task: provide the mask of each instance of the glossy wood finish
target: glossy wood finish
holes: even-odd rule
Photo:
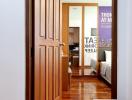
[[[67,91],[68,90],[70,85],[69,82],[70,81],[68,73],[68,64],[69,60],[68,62],[68,56],[62,56],[62,91]]]
[[[29,7],[29,0],[25,0],[26,4],[25,2],[26,8],[26,14],[25,12],[26,16],[25,24],[26,22],[25,26],[26,30],[24,31],[28,34],[25,34],[26,38],[25,36],[26,40],[25,38],[26,42],[25,40],[26,44],[26,92],[25,90],[26,94],[25,93],[26,97],[26,100],[31,100],[30,96],[31,98],[31,92],[30,89],[31,91],[31,86],[30,81],[31,83],[30,78],[31,80],[30,73],[31,75],[30,70],[31,70],[30,67],[31,69],[30,62],[31,64],[30,60],[30,56],[29,55],[30,51],[28,50],[30,50],[30,46],[28,45],[30,45],[29,40],[29,36],[30,38],[29,33],[30,35],[29,30],[29,10],[30,12]]]
[[[34,37],[34,44],[35,50],[34,61],[35,65],[34,74],[35,74],[34,81],[34,100],[60,100],[61,92],[61,76],[60,51],[60,25],[59,27],[60,19],[60,0],[35,0],[34,5],[34,17],[35,15],[34,22],[35,22],[34,27],[35,36]]]
[[[85,11],[84,6],[82,6],[82,45],[81,43],[82,47],[82,52],[81,50],[82,54],[82,59],[81,57],[82,65],[80,66],[84,66],[84,32],[85,28],[84,30],[85,25],[84,27],[85,21],[85,17],[84,19],[85,13],[84,9]]]
[[[69,15],[68,17],[69,13],[69,9],[67,4],[63,4],[62,7],[62,22],[63,20],[62,25],[62,40],[65,45],[63,47],[63,54],[69,56],[69,45],[68,41],[69,27],[69,20],[68,22],[69,18]]]
[[[96,76],[96,75],[90,67],[76,67],[72,66],[72,76],[92,76],[90,75],[95,76]]]
[[[71,86],[69,91],[63,91],[62,100],[86,100],[101,99],[111,99],[111,88],[110,88],[104,83],[100,80],[96,79],[98,78],[88,77],[75,77],[73,78],[72,78],[71,82]]]
[[[33,49],[33,42],[32,42],[33,40],[32,35],[33,37],[32,30],[32,22],[33,24],[32,15],[32,3],[34,3],[30,0],[25,0],[25,6],[26,4],[25,8],[26,6],[25,13],[26,17],[25,24],[25,30],[26,28],[25,32],[26,34],[25,36],[26,40],[25,38],[26,42],[25,40],[26,44],[26,89],[25,93],[26,97],[25,96],[26,100],[33,100],[33,95],[32,97],[33,93],[33,89],[34,91],[33,84],[33,63],[32,65],[33,60],[32,49],[33,51],[32,47]]]
[[[117,1],[119,0],[112,0],[112,75],[111,73],[112,77],[112,97],[113,99],[117,99]]]

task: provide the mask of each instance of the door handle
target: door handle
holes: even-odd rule
[[[65,46],[65,43],[59,43],[59,46]]]

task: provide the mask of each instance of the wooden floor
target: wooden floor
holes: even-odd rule
[[[99,80],[95,77],[81,77],[77,76],[75,77],[76,76],[72,77],[71,81],[71,85],[69,91],[63,91],[62,100],[87,100],[102,99],[111,99],[111,88],[108,87],[103,81]]]
[[[79,76],[92,75],[96,75],[93,73],[93,69],[90,68],[92,67],[74,67],[70,68],[72,69],[72,76]]]

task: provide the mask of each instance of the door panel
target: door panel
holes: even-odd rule
[[[46,82],[45,84],[46,77],[46,73],[45,75],[46,71],[46,49],[45,48],[47,47],[43,46],[41,47],[40,47],[39,51],[40,49],[39,53],[40,51],[39,55],[40,59],[39,57],[40,61],[39,63],[40,65],[40,71],[39,76],[40,74],[40,80],[39,78],[40,82],[40,92],[41,90],[40,95],[40,100],[45,100],[46,94],[45,95],[46,91]]]
[[[54,0],[48,0],[49,2],[49,11],[48,9],[49,13],[49,17],[48,15],[49,19],[49,27],[50,29],[49,30],[48,37],[51,39],[55,38],[53,37],[54,35]]]
[[[55,28],[54,26],[55,34],[55,39],[58,40],[60,39],[60,28],[59,24],[60,20],[59,22],[60,18],[60,15],[59,17],[60,9],[59,11],[60,7],[59,4],[60,0],[55,0],[54,5],[54,16],[55,22],[54,20],[55,24],[54,22]]]
[[[35,61],[35,68],[34,75],[35,73],[34,95],[35,100],[60,100],[61,90],[61,86],[60,88],[61,83],[61,79],[60,54],[60,24],[60,12],[59,14],[60,8],[60,0],[35,0],[34,11],[34,17],[35,15],[34,22],[35,22],[34,27],[34,35],[35,55],[34,59]]]
[[[45,29],[46,29],[45,25],[46,21],[45,23],[46,19],[46,16],[45,18],[46,12],[46,0],[40,0],[40,10],[41,8],[40,17],[40,24],[41,22],[40,26],[41,24],[40,29],[40,36],[45,38]]]
[[[48,38],[49,30],[49,0],[45,0],[46,2],[45,9],[46,7],[46,19],[45,17],[46,21],[46,26],[45,24],[46,30],[46,38]]]
[[[54,88],[55,86],[54,90],[54,94],[55,98],[58,98],[60,95],[60,90],[59,92],[60,88],[60,82],[59,84],[60,80],[60,76],[59,74],[60,72],[60,67],[59,69],[60,64],[59,63],[60,60],[58,54],[59,56],[60,50],[59,49],[61,48],[55,47],[54,54],[55,58],[54,62],[55,66],[54,75]]]
[[[45,81],[48,81],[48,85],[47,83],[48,87],[48,96],[47,100],[54,100],[53,97],[53,90],[54,88],[53,89],[54,80],[53,76],[54,72],[53,74],[54,66],[54,61],[53,63],[54,57],[53,59],[54,55],[53,56],[54,52],[54,48],[53,47],[49,47],[48,50],[48,79]]]

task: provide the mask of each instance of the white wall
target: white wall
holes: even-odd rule
[[[131,61],[132,57],[132,40],[131,42],[132,32],[131,28],[132,24],[132,12],[130,11],[132,8],[131,4],[132,2],[131,0],[119,0],[118,3],[118,100],[132,100],[132,91],[131,93],[132,87],[132,65]]]
[[[117,86],[118,94],[118,99],[121,100],[127,100],[126,97],[126,93],[127,95],[126,90],[126,84],[127,78],[126,80],[127,75],[126,77],[127,73],[126,74],[127,70],[127,63],[126,59],[127,61],[126,57],[127,59],[126,54],[126,47],[127,41],[126,26],[127,28],[126,24],[127,25],[125,20],[123,19],[126,19],[126,8],[121,6],[123,6],[126,5],[126,0],[124,3],[120,3],[120,1],[118,5],[119,5],[118,9],[120,6],[120,9],[118,13],[119,17],[118,15],[118,70],[117,68],[118,74],[118,81],[117,79],[118,84],[117,82],[118,88]]]
[[[24,6],[25,0],[1,0],[0,3],[0,100],[25,100],[25,29],[24,27],[25,23]]]
[[[91,36],[91,28],[97,28],[97,16],[98,12],[97,11],[97,7],[93,6],[91,6],[83,8],[85,9],[84,12],[85,13],[84,18],[85,22],[84,23],[84,38],[88,37],[87,38],[92,38],[93,39],[93,43],[91,43],[91,42],[86,44],[86,40],[84,40],[84,45],[89,45],[90,43],[90,45],[95,44],[97,43],[95,43],[96,41],[96,36]],[[84,56],[85,54],[84,59],[84,65],[86,66],[90,66],[91,62],[91,60],[92,58],[96,60],[97,60],[97,52],[92,52],[90,51],[91,52],[86,52],[85,49],[89,50],[87,49],[92,49],[92,50],[97,48],[95,47],[96,48],[90,47],[91,48],[87,47],[87,48],[84,46]],[[89,41],[90,39],[87,40]]]
[[[132,44],[131,46],[132,42],[132,26],[131,28],[132,24],[132,12],[131,11],[132,7],[131,3],[132,5],[132,0],[127,0],[126,10],[127,16],[126,20],[127,26],[127,31],[126,29],[127,36],[127,40],[126,38],[127,42],[127,60],[126,58],[127,64],[127,97],[126,95],[127,99],[128,100],[132,100],[132,91],[131,93],[132,89],[132,59],[131,61],[132,57]]]

